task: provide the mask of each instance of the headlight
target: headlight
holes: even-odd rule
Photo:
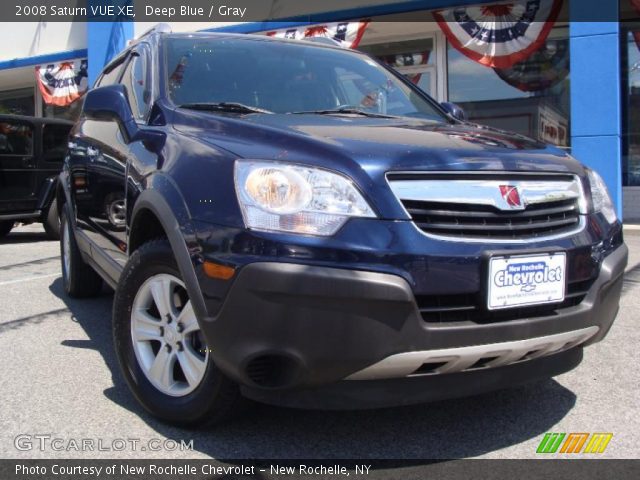
[[[590,182],[592,201],[595,212],[601,212],[609,223],[614,223],[617,219],[615,208],[608,191],[606,184],[600,175],[593,170],[587,168],[588,177]]]
[[[273,162],[237,160],[235,166],[235,186],[245,223],[248,228],[325,236],[333,235],[351,217],[375,217],[374,213],[350,179],[339,174],[320,169]]]

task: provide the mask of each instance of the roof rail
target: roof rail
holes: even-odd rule
[[[172,29],[170,25],[166,23],[159,23],[147,30],[134,40],[138,40],[143,38],[153,33],[172,33]]]

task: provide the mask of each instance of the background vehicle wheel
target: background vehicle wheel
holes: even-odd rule
[[[106,196],[104,205],[105,213],[110,224],[116,228],[124,228],[126,223],[126,207],[124,195],[122,192],[112,192]]]
[[[52,240],[58,240],[60,237],[60,219],[58,214],[57,201],[54,199],[49,207],[46,217],[43,220],[43,225],[48,238]]]
[[[100,293],[102,285],[102,279],[90,266],[85,263],[78,248],[74,234],[65,209],[63,209],[61,218],[60,241],[62,272],[63,282],[64,288],[67,294],[73,297],[88,297],[95,296]]]
[[[237,385],[222,374],[213,361],[201,331],[168,241],[160,239],[145,243],[131,256],[121,276],[114,299],[113,322],[114,345],[124,377],[136,398],[150,413],[170,423],[185,426],[199,426],[221,422],[237,414],[243,404]]]
[[[10,221],[0,221],[0,238],[2,238],[8,235],[12,229],[14,225],[14,221],[8,220]]]

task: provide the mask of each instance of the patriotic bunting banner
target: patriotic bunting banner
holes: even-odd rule
[[[83,95],[87,91],[88,85],[87,60],[85,59],[39,66],[36,67],[36,78],[38,86],[44,100],[47,105],[68,106]]]
[[[515,65],[508,69],[494,69],[497,75],[508,84],[524,92],[532,92],[541,91],[552,87],[566,78],[569,73],[570,63],[568,41],[562,40],[548,39],[543,46],[526,60]]]
[[[526,59],[543,45],[559,15],[562,5],[562,0],[514,0],[506,3],[452,8],[434,12],[434,17],[451,44],[462,53],[473,60],[488,67],[501,68],[508,68]]]
[[[380,60],[390,66],[395,67],[401,67],[425,65],[429,62],[430,55],[430,51],[425,51],[421,53],[412,53],[392,55],[379,57]],[[418,73],[416,74],[409,74],[405,76],[413,83],[417,85],[422,77],[422,74]]]
[[[366,21],[331,23],[320,25],[298,27],[267,32],[267,36],[300,40],[311,37],[323,37],[332,39],[338,41],[343,48],[357,48],[368,25],[370,21]]]
[[[395,67],[400,67],[413,66],[424,65],[428,63],[430,55],[430,51],[426,51],[421,53],[414,53],[393,55],[380,57],[380,61],[381,60],[388,65]]]

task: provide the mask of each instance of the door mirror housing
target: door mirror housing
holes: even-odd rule
[[[138,132],[138,126],[135,121],[126,93],[125,86],[117,84],[91,89],[85,96],[82,114],[85,118],[102,121],[116,121],[119,125],[125,139],[128,143],[132,141]]]
[[[441,105],[449,115],[458,120],[462,121],[466,121],[467,117],[465,111],[458,105],[454,103],[448,102],[443,102]]]

